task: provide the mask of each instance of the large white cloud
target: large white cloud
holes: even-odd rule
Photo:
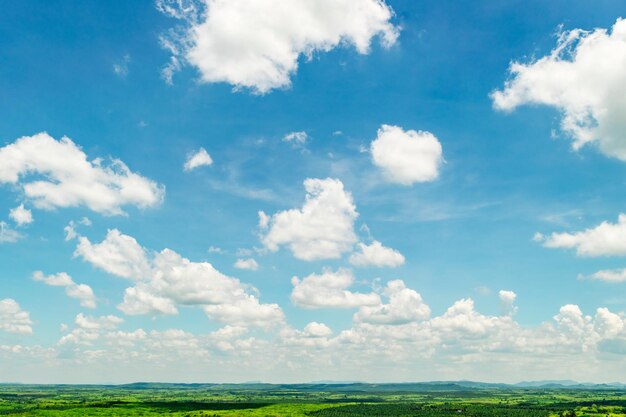
[[[15,300],[8,298],[6,299],[0,300],[0,330],[2,330],[13,333],[30,334],[32,333],[32,322],[28,312],[24,311]]]
[[[358,245],[359,250],[351,255],[349,259],[350,264],[357,267],[368,267],[372,266],[377,267],[389,267],[393,268],[404,264],[405,260],[404,256],[397,250],[383,246],[379,241],[374,241],[369,245],[360,242]]]
[[[603,256],[622,256],[626,255],[626,214],[620,214],[617,223],[613,224],[605,221],[593,228],[590,228],[580,232],[570,233],[553,233],[547,237],[537,233],[535,240],[542,242],[545,247],[552,248],[575,248],[577,255],[582,256],[594,257]]]
[[[293,285],[293,289],[291,295],[291,299],[294,304],[300,307],[309,308],[351,308],[370,305],[371,306],[380,304],[380,299],[378,295],[374,293],[358,293],[349,291],[348,288],[353,285],[355,279],[352,273],[349,269],[340,269],[336,271],[327,270],[320,274],[312,274],[300,279],[294,276],[291,281]]]
[[[146,251],[133,237],[120,233],[116,228],[108,231],[107,235],[104,241],[94,244],[89,241],[89,239],[83,236],[78,237],[79,242],[73,255],[82,257],[84,260],[101,269],[111,274],[124,278],[138,280],[145,279],[151,275],[151,270]]]
[[[402,324],[424,320],[429,318],[431,311],[429,306],[424,303],[420,294],[413,290],[406,287],[402,280],[393,280],[388,283],[384,291],[384,295],[389,299],[389,303],[370,306],[362,306],[354,316],[356,322],[376,324]]]
[[[626,20],[618,19],[610,31],[605,29],[596,29],[592,31],[577,29],[561,34],[556,47],[550,54],[526,64],[514,61],[509,68],[511,79],[507,81],[503,90],[492,93],[494,107],[501,110],[510,111],[524,104],[539,104],[554,107],[562,113],[561,129],[573,139],[573,148],[578,149],[586,144],[595,143],[601,152],[609,156],[626,160],[626,71]]]
[[[189,63],[199,70],[202,81],[207,83],[226,82],[237,88],[248,88],[257,93],[265,93],[275,88],[288,87],[291,83],[290,77],[296,72],[299,58],[303,55],[310,59],[316,52],[327,52],[341,45],[353,45],[360,54],[367,54],[373,37],[380,35],[383,46],[393,45],[398,35],[398,30],[390,23],[393,13],[383,0],[210,0],[183,2],[172,0],[157,0],[157,8],[170,16],[185,20],[188,28],[162,37],[162,45],[172,53],[172,59],[163,74],[170,83],[172,75],[184,63]]]
[[[46,209],[85,206],[93,211],[107,215],[119,215],[124,213],[122,207],[128,205],[145,208],[157,205],[163,200],[164,188],[153,181],[133,172],[120,160],[114,159],[107,164],[100,158],[89,161],[86,154],[66,136],[57,141],[46,133],[40,133],[33,136],[22,137],[10,144],[0,148],[0,184],[10,184],[20,188],[24,195],[37,208]]]
[[[115,275],[136,280],[136,285],[126,289],[123,302],[117,307],[128,315],[155,314],[178,314],[178,306],[194,306],[202,308],[210,318],[227,324],[269,327],[284,322],[284,314],[277,304],[260,304],[256,289],[220,272],[207,262],[192,262],[169,248],[151,256],[131,237],[113,229],[108,232],[105,241],[93,245],[86,237],[80,237],[76,253],[95,266]]]
[[[95,295],[91,287],[85,284],[78,284],[74,282],[70,275],[64,272],[46,276],[40,271],[36,271],[32,274],[35,281],[39,281],[51,286],[57,286],[64,287],[68,297],[78,299],[81,306],[88,308],[96,308],[96,300]]]
[[[410,185],[417,182],[429,182],[438,178],[440,166],[443,162],[442,147],[439,141],[432,133],[424,131],[404,130],[399,126],[382,125],[378,131],[377,138],[370,143],[370,150],[373,163],[382,170],[383,174],[389,181],[405,185]]]
[[[357,239],[354,229],[354,223],[358,215],[350,193],[346,192],[342,182],[336,179],[305,179],[304,184],[307,193],[304,205],[299,209],[294,209],[282,211],[270,216],[260,211],[260,226],[262,230],[261,241],[268,250],[275,251],[282,245],[287,245],[295,257],[302,260],[335,259],[340,258],[343,253],[351,250]]]

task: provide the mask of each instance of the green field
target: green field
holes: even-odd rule
[[[314,384],[292,385],[251,384],[235,385],[203,384],[146,384],[114,386],[36,385],[0,385],[0,415],[23,416],[217,416],[309,416],[313,417],[406,416],[442,417],[447,416],[498,417],[544,417],[571,416],[606,417],[626,416],[626,390],[613,388],[518,388],[507,386],[479,385],[471,386],[453,383],[423,384]]]

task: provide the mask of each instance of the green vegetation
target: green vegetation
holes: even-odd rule
[[[24,385],[0,385],[0,415],[21,416],[157,416],[162,415],[186,417],[246,416],[253,417],[295,416],[308,417],[353,417],[362,416],[381,417],[385,416],[404,417],[412,416],[433,417],[463,416],[480,417],[626,417],[626,390],[611,387],[589,388],[521,388],[483,384],[434,383],[430,384],[314,384],[292,385],[251,384],[233,385],[207,384],[135,384],[118,386]]]

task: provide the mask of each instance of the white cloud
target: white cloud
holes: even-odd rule
[[[232,298],[212,305],[205,305],[203,309],[209,318],[220,322],[242,327],[253,327],[268,328],[273,327],[284,322],[284,314],[281,308],[276,304],[261,304],[258,298],[254,295],[243,293],[235,293]]]
[[[475,310],[474,306],[474,302],[470,297],[456,302],[441,316],[433,318],[431,322],[433,329],[440,333],[440,337],[447,340],[462,340],[465,338],[477,338],[486,337],[491,334],[497,334],[501,331],[505,330],[509,330],[514,327],[514,323],[511,317],[507,315],[498,317],[482,315]]]
[[[286,327],[280,333],[281,342],[290,349],[304,348],[306,352],[312,349],[318,350],[316,353],[308,352],[309,357],[320,351],[318,349],[330,348],[332,344],[330,339],[333,333],[331,329],[325,324],[317,322],[311,322],[306,325],[302,331]],[[290,352],[293,356],[293,352]]]
[[[322,323],[314,322],[310,322],[304,327],[303,332],[306,335],[310,337],[330,337],[333,333],[331,329],[326,325]]]
[[[291,301],[297,306],[305,308],[353,308],[368,305],[376,305],[380,303],[380,297],[374,293],[357,293],[349,291],[348,288],[353,285],[355,279],[351,270],[342,268],[336,271],[326,270],[321,274],[311,274],[301,279],[295,276],[291,280],[293,287],[291,295]]]
[[[178,310],[175,301],[168,297],[155,294],[154,289],[148,284],[144,283],[140,283],[133,287],[130,287],[125,290],[123,302],[118,307],[118,309],[128,315],[145,315],[149,314],[153,315],[157,314],[172,315],[178,314]]]
[[[290,78],[297,71],[299,57],[306,56],[309,60],[318,52],[327,52],[339,46],[353,45],[360,54],[368,54],[372,38],[380,36],[383,46],[387,47],[395,43],[399,30],[389,22],[394,12],[381,0],[205,0],[201,2],[182,2],[174,0],[157,0],[157,8],[168,15],[185,21],[186,25],[182,31],[174,31],[161,38],[162,46],[173,54],[170,63],[164,70],[163,76],[171,82],[172,75],[186,62],[199,69],[202,83],[225,82],[233,85],[235,89],[248,88],[257,93],[262,94],[276,88],[290,87]]]
[[[237,259],[234,265],[234,267],[238,269],[255,271],[258,270],[259,266],[256,260],[252,258],[249,258],[245,259]]]
[[[204,148],[200,148],[200,149],[188,155],[186,161],[184,165],[184,171],[190,171],[199,167],[204,166],[212,166],[213,162],[212,158]]]
[[[604,270],[598,271],[594,273],[587,278],[594,280],[602,281],[610,283],[615,283],[626,282],[626,269],[616,269],[612,270]]]
[[[394,268],[404,264],[405,260],[404,256],[398,251],[384,246],[378,241],[374,241],[369,245],[362,243],[358,243],[359,251],[352,254],[349,259],[350,264],[357,267],[368,267],[372,266],[379,267],[389,267]]]
[[[57,274],[45,276],[42,271],[37,271],[33,273],[33,280],[45,283],[46,285],[53,286],[70,287],[68,286],[74,285],[74,281],[67,273],[63,272]]]
[[[33,279],[44,283],[47,285],[64,287],[68,297],[78,299],[82,307],[91,308],[96,308],[96,299],[93,291],[91,287],[85,284],[76,284],[73,280],[67,273],[63,272],[57,274],[45,276],[40,270],[33,273]]]
[[[32,333],[32,322],[28,312],[22,310],[17,302],[12,299],[8,298],[6,299],[0,300],[0,329],[11,333],[30,334]]]
[[[27,225],[33,222],[33,218],[31,210],[25,208],[23,204],[20,205],[10,210],[9,217],[19,226]]]
[[[428,319],[431,311],[428,305],[424,303],[420,294],[413,290],[405,287],[403,280],[393,280],[388,283],[384,291],[384,295],[389,299],[389,304],[381,304],[361,307],[354,317],[355,322],[369,323],[374,324],[389,324],[394,325],[420,321]]]
[[[431,132],[409,130],[405,131],[399,126],[382,125],[378,131],[377,138],[370,143],[370,150],[373,163],[382,170],[385,177],[391,182],[408,185],[418,182],[426,182],[433,181],[438,178],[440,166],[443,162],[442,147],[437,138]]]
[[[602,338],[610,338],[615,337],[622,333],[626,327],[626,324],[623,317],[617,314],[611,312],[606,308],[598,308],[594,320],[594,329]]]
[[[291,143],[293,146],[300,147],[304,146],[306,142],[307,142],[309,138],[308,134],[304,131],[294,131],[296,132],[292,132],[285,135],[282,140],[285,142]]]
[[[15,230],[13,230],[5,221],[0,221],[0,243],[11,243],[15,242],[21,238],[23,238],[21,234]]]
[[[80,312],[74,319],[75,328],[59,340],[58,345],[85,345],[89,346],[94,344],[101,336],[103,332],[112,331],[116,330],[119,325],[124,321],[122,318],[112,315],[96,317],[90,316],[86,316]]]
[[[591,317],[583,315],[582,311],[578,305],[568,304],[561,307],[558,314],[554,316],[554,318],[560,330],[570,335],[580,337],[588,333],[593,326]]]
[[[596,144],[601,152],[608,156],[626,160],[626,74],[623,70],[626,65],[626,20],[618,19],[610,31],[601,28],[590,31],[576,29],[560,34],[557,45],[550,54],[526,64],[515,62],[511,64],[509,70],[511,78],[505,85],[503,90],[492,92],[494,108],[509,111],[526,104],[539,104],[554,107],[562,113],[561,128],[573,141],[573,149],[578,149],[587,144]]]
[[[123,302],[117,307],[124,313],[130,315],[155,314],[178,314],[178,306],[192,306],[201,307],[210,318],[227,324],[269,327],[284,322],[284,314],[277,304],[261,304],[256,294],[256,289],[218,271],[209,262],[193,262],[168,248],[150,257],[134,238],[113,229],[108,232],[105,241],[94,245],[84,237],[80,237],[76,253],[95,266],[115,275],[136,280],[136,285],[126,289]]]
[[[46,133],[40,133],[34,136],[18,138],[15,142],[0,148],[0,183],[11,184],[20,189],[26,198],[30,200],[35,207],[42,209],[52,209],[60,207],[70,207],[85,206],[96,212],[107,215],[120,215],[124,213],[121,206],[130,205],[145,208],[157,205],[162,201],[165,188],[148,179],[130,171],[122,161],[114,159],[107,165],[101,158],[89,161],[86,154],[66,136],[57,141]],[[32,181],[28,181],[28,176],[32,177]]]
[[[293,209],[279,212],[269,217],[264,212],[259,213],[259,225],[262,230],[261,241],[266,248],[272,251],[277,251],[280,245],[287,245],[296,258],[309,261],[323,259],[339,259],[343,253],[351,250],[357,239],[354,229],[354,222],[358,215],[350,193],[346,192],[342,182],[336,179],[305,179],[304,184],[307,193],[305,202],[301,209]]]
[[[618,223],[614,224],[603,222],[594,228],[587,229],[583,231],[574,233],[553,233],[547,237],[540,234],[535,235],[535,240],[543,242],[543,246],[550,248],[576,248],[577,255],[590,257],[607,256],[621,256],[626,255],[626,214],[619,214]]]
[[[100,329],[111,330],[117,328],[124,320],[121,318],[113,315],[101,316],[100,317],[86,316],[80,312],[75,319],[75,324],[79,327],[83,329],[90,330],[102,330]]]
[[[138,244],[133,237],[120,233],[116,228],[108,231],[107,235],[105,240],[97,244],[93,244],[84,236],[79,237],[79,242],[73,256],[80,256],[86,261],[99,268],[111,274],[124,278],[136,280],[140,280],[150,276],[151,272],[145,249]]]
[[[515,292],[507,290],[500,290],[498,295],[500,300],[501,307],[505,315],[514,315],[518,308],[514,305],[517,295]]]

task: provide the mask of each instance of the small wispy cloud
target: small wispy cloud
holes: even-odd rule
[[[11,243],[15,242],[21,238],[23,238],[21,234],[15,230],[13,230],[5,221],[0,221],[0,243]]]
[[[209,154],[204,148],[201,148],[196,151],[189,154],[186,161],[184,165],[184,171],[190,171],[199,167],[204,166],[209,166],[213,164],[213,160]]]
[[[125,54],[121,60],[113,64],[113,70],[114,74],[118,76],[119,78],[124,79],[126,78],[129,72],[129,65],[131,61],[131,58],[129,54]]]
[[[303,147],[309,140],[308,134],[304,131],[295,131],[287,134],[282,138],[283,141],[289,143],[295,147]]]

